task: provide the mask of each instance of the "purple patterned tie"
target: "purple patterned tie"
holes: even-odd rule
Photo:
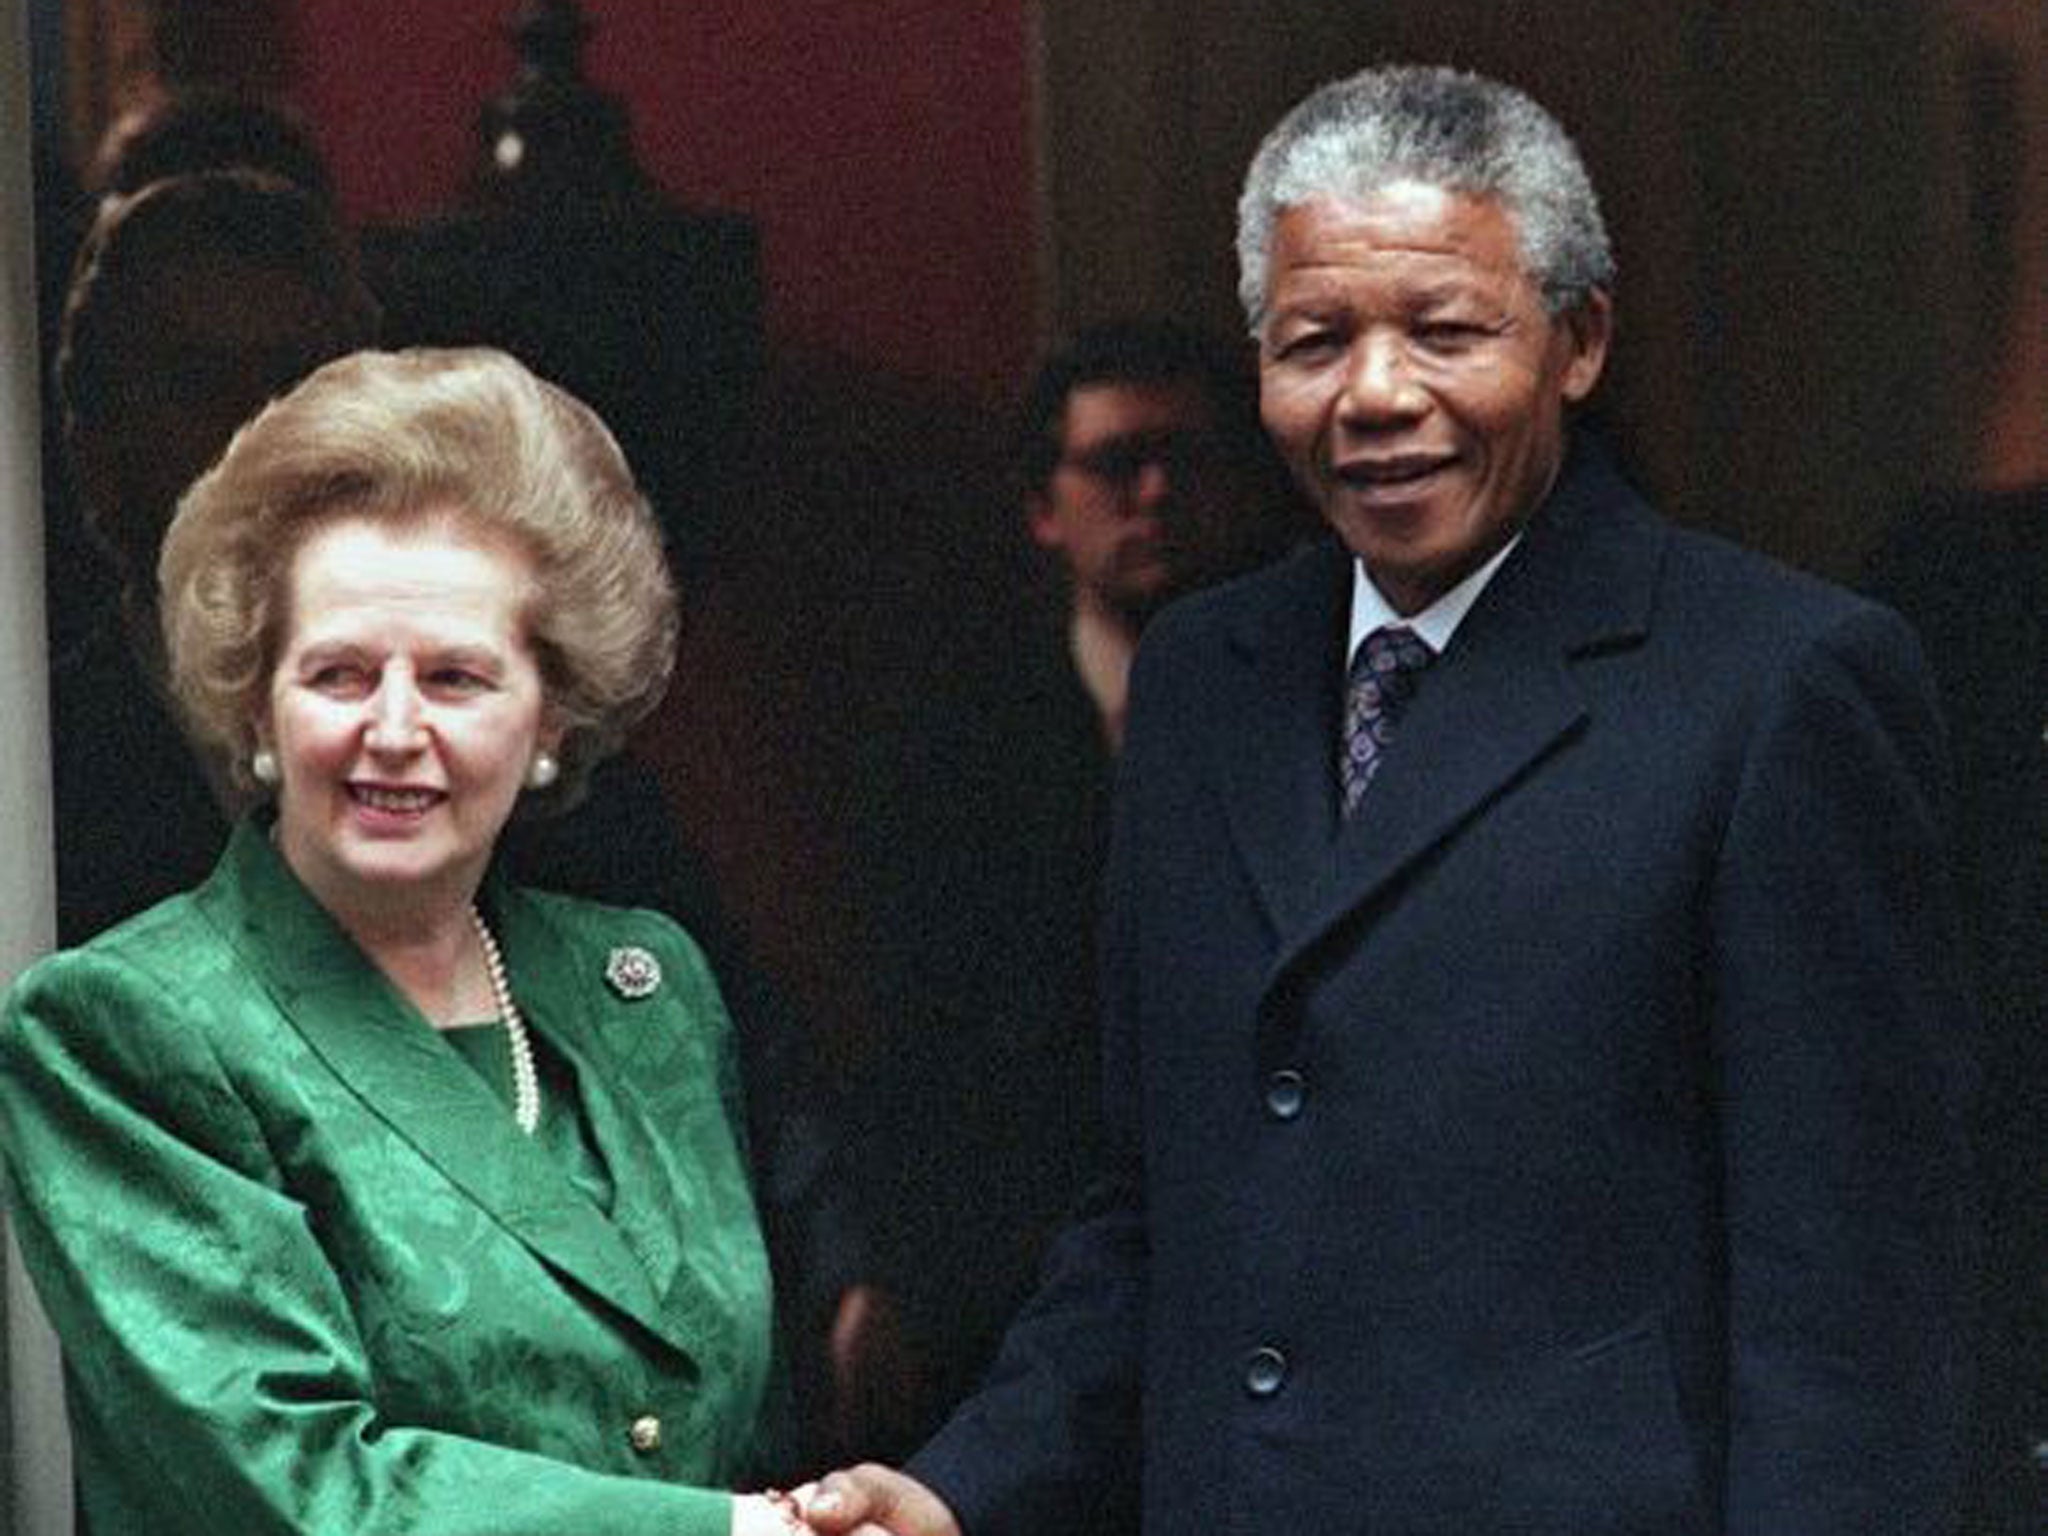
[[[1399,713],[1417,689],[1421,671],[1434,659],[1434,651],[1406,626],[1382,626],[1369,633],[1353,658],[1347,679],[1339,770],[1343,817],[1350,820],[1377,771],[1390,741]]]

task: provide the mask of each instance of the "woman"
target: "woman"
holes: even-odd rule
[[[595,762],[658,700],[672,663],[676,611],[654,523],[610,437],[589,411],[497,353],[359,354],[325,366],[247,425],[183,500],[161,559],[162,608],[172,687],[193,738],[251,804],[210,880],[21,978],[0,1029],[0,1138],[21,1245],[65,1348],[81,1498],[94,1536],[186,1530],[704,1536],[789,1529],[782,1502],[720,1493],[750,1470],[769,1378],[769,1280],[739,1151],[728,1023],[696,948],[667,919],[520,889],[490,875],[493,849],[515,808],[573,800]]]

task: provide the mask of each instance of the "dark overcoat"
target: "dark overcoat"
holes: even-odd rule
[[[982,1391],[913,1465],[981,1536],[1047,1529],[1114,1480],[1141,1476],[1147,1533],[1365,1531],[1385,1536],[1925,1533],[1952,1515],[1967,1198],[1961,1151],[1970,1021],[1954,978],[1953,925],[1941,854],[1942,749],[1923,664],[1891,612],[1656,517],[1584,447],[1422,684],[1357,819],[1340,826],[1333,785],[1351,561],[1334,542],[1167,612],[1148,634],[1138,666],[1105,904],[1105,1097],[1113,1166]]]

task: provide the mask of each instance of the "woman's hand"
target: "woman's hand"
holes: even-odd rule
[[[734,1495],[729,1536],[789,1536],[793,1533],[811,1531],[799,1513],[795,1499],[789,1495],[772,1492],[756,1495]]]

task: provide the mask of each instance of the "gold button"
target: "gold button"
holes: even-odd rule
[[[659,1418],[649,1413],[635,1418],[629,1428],[629,1440],[634,1450],[642,1454],[650,1454],[660,1449],[662,1436],[662,1426]]]

